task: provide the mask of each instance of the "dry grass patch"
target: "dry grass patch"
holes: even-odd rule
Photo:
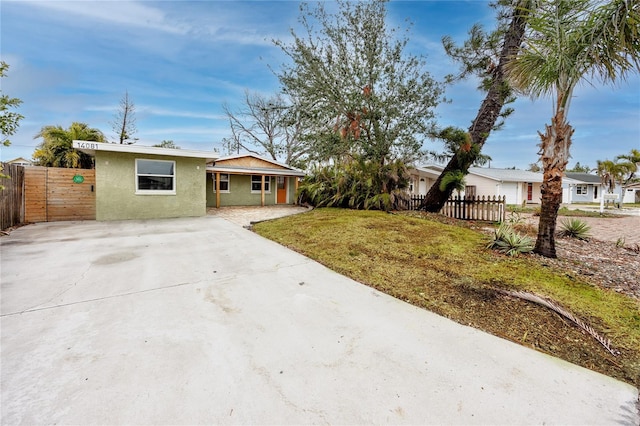
[[[461,323],[469,325],[625,381],[640,387],[640,305],[636,299],[589,285],[552,268],[543,266],[537,258],[526,256],[510,258],[485,249],[489,237],[468,225],[436,216],[396,215],[373,211],[359,211],[336,209],[316,209],[311,212],[256,224],[255,232],[293,249],[351,278],[405,301],[432,311]],[[609,338],[621,355],[614,357],[589,335],[548,309],[529,302],[499,294],[495,289],[524,290],[550,298]]]

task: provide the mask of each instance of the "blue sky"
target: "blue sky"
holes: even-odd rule
[[[268,67],[277,69],[287,59],[269,40],[290,38],[290,28],[297,27],[298,1],[44,1],[40,2],[3,0],[0,4],[1,26],[1,58],[12,67],[2,82],[3,93],[24,100],[18,111],[25,117],[10,147],[1,147],[0,160],[5,161],[18,157],[31,158],[34,148],[41,140],[33,138],[44,125],[60,125],[66,128],[74,121],[84,122],[103,131],[110,140],[116,140],[111,125],[121,99],[126,90],[135,104],[139,144],[148,145],[171,139],[184,149],[213,150],[230,131],[221,107],[226,102],[232,109],[240,107],[245,90],[270,95],[277,92],[279,83]],[[635,76],[615,88],[583,85],[576,91],[568,119],[575,128],[570,166],[577,162],[594,167],[597,160],[610,159],[640,147],[640,77]],[[456,68],[445,55],[440,40],[445,34],[462,41],[472,24],[480,22],[492,28],[493,12],[486,1],[433,0],[429,1],[392,1],[388,6],[389,25],[406,27],[407,17],[412,23],[408,52],[426,56],[428,70],[439,79]],[[516,112],[508,119],[503,131],[493,132],[483,150],[493,158],[491,167],[526,167],[537,160],[538,132],[551,118],[551,100],[520,98],[514,105]],[[467,128],[474,117],[482,99],[473,80],[450,86],[446,95],[453,103],[438,107],[439,124]],[[425,149],[438,149],[437,143],[425,140]]]

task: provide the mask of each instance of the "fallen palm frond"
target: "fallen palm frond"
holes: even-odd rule
[[[597,340],[608,352],[615,356],[619,355],[619,352],[612,349],[610,344],[610,340],[600,335],[597,331],[580,319],[576,317],[571,313],[552,301],[532,293],[521,291],[497,290],[499,292],[503,294],[532,302],[546,307],[552,310],[571,321]]]

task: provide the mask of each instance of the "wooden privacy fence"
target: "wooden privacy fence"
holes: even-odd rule
[[[24,180],[25,202],[25,214],[24,221],[28,223],[35,222],[44,222],[74,220],[95,220],[96,216],[95,187],[95,169],[78,169],[35,167],[26,167]]]
[[[24,167],[6,163],[2,163],[2,174],[8,177],[0,178],[0,185],[4,187],[0,192],[0,230],[4,230],[13,226],[19,225],[24,222],[24,194],[23,190],[24,174]]]
[[[501,196],[484,197],[476,196],[460,197],[456,196],[447,200],[440,213],[453,218],[465,220],[471,220],[500,222],[504,222],[505,212],[506,196]],[[425,197],[424,195],[414,195],[409,198],[406,208],[410,210],[418,210]]]

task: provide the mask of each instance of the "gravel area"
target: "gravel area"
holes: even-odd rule
[[[590,234],[591,238],[587,241],[583,241],[573,238],[556,238],[556,247],[557,259],[550,259],[539,256],[541,264],[554,265],[565,270],[568,275],[575,276],[579,275],[595,285],[627,294],[640,300],[640,216],[623,216],[614,218],[584,217],[575,217],[591,226]],[[537,231],[538,217],[530,215],[524,215],[523,220]],[[560,229],[560,225],[564,217],[559,217],[557,229]]]
[[[557,238],[556,245],[557,259],[551,259],[536,255],[542,265],[556,266],[566,271],[569,276],[579,276],[596,285],[629,295],[640,301],[640,250],[636,247],[617,247],[615,242],[592,239],[585,241],[572,238]]]

